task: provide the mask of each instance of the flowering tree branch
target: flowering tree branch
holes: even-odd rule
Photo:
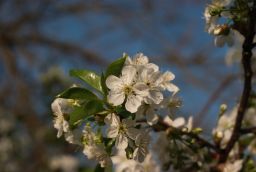
[[[252,50],[254,46],[253,39],[255,35],[255,31],[256,17],[255,19],[256,13],[256,3],[254,0],[254,4],[252,10],[249,11],[249,18],[247,27],[245,33],[241,33],[245,36],[244,44],[243,42],[242,62],[244,71],[244,86],[243,91],[238,110],[235,124],[231,138],[228,143],[222,154],[220,154],[220,158],[219,161],[220,163],[224,163],[227,159],[230,152],[239,138],[243,119],[247,108],[248,106],[249,99],[251,92],[251,88],[252,78],[253,74],[251,66]]]
[[[170,136],[173,130],[173,132],[177,133],[178,131],[179,135],[184,136],[182,135],[186,136],[190,137],[190,138],[195,140],[197,145],[198,144],[201,147],[205,147],[214,150],[215,152],[219,152],[221,151],[218,147],[204,139],[205,138],[200,137],[199,135],[192,132],[183,131],[180,129],[175,128],[171,126],[170,126],[162,120],[159,120],[157,124],[153,125],[152,128],[156,131],[167,131],[167,134],[168,132]]]

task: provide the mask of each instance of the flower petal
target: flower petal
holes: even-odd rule
[[[139,129],[133,128],[129,128],[126,132],[126,133],[128,136],[130,138],[134,140],[136,139],[136,138],[140,133]]]
[[[125,68],[124,66],[122,70],[122,74],[121,78],[123,82],[124,83],[128,85],[131,85],[135,77],[136,73],[136,68],[135,68],[132,66],[125,66]]]
[[[148,108],[146,112],[146,116],[147,122],[149,125],[153,125],[157,123],[159,118],[155,113],[155,112],[152,108]]]
[[[106,81],[106,85],[109,89],[114,90],[120,89],[121,88],[123,84],[121,79],[113,75],[111,75],[107,77]]]
[[[119,116],[115,115],[117,114],[112,113],[110,114],[109,114],[105,117],[104,122],[107,124],[111,126],[119,126],[120,124],[120,120]]]
[[[128,138],[123,134],[119,134],[116,139],[115,145],[117,148],[118,149],[123,149],[127,148],[128,144]]]
[[[119,126],[109,126],[109,128],[107,130],[107,137],[110,138],[116,138],[118,134],[119,130]]]
[[[127,97],[127,100],[125,104],[125,106],[126,110],[132,113],[134,113],[139,109],[137,108],[141,105],[142,99],[140,96],[130,95]]]
[[[180,117],[178,118],[177,118],[173,121],[172,126],[176,128],[183,126],[185,123],[185,119],[181,117]]]
[[[119,92],[115,91],[110,91],[107,97],[109,103],[114,104],[112,105],[116,106],[120,105],[124,102],[125,96],[124,92],[118,91]]]
[[[150,90],[149,93],[148,98],[152,101],[149,101],[151,105],[153,102],[154,104],[158,104],[162,102],[163,100],[163,95],[160,91],[154,90]]]

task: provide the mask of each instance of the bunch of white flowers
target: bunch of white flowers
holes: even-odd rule
[[[125,102],[125,106],[126,110],[132,113],[137,112],[139,107],[143,104],[151,105],[152,104],[160,104],[163,100],[163,91],[167,90],[170,92],[175,93],[179,90],[178,87],[171,83],[171,82],[175,77],[173,73],[169,72],[161,73],[158,66],[154,64],[149,62],[148,58],[141,53],[139,53],[132,59],[129,57],[127,57],[125,64],[119,77],[112,75],[108,76],[107,81],[106,79],[106,84],[110,91],[108,95],[108,102],[116,106],[120,105]]]
[[[132,58],[124,54],[124,56],[111,64],[105,72],[100,76],[93,72],[85,70],[74,70],[70,72],[71,75],[80,78],[100,94],[96,94],[85,88],[74,86],[59,94],[52,104],[52,109],[55,115],[54,122],[54,127],[58,130],[57,137],[65,136],[67,142],[83,146],[83,153],[90,159],[94,159],[99,162],[100,167],[104,167],[111,166],[113,157],[114,156],[116,160],[120,153],[116,154],[115,152],[126,152],[121,156],[133,164],[140,169],[146,170],[150,164],[146,165],[145,158],[149,161],[149,156],[151,140],[150,136],[153,130],[149,128],[157,124],[159,119],[163,119],[164,115],[157,111],[164,108],[172,108],[171,104],[175,103],[173,96],[180,90],[172,82],[175,77],[173,73],[169,71],[162,73],[157,65],[149,62],[148,58],[141,53],[138,53]],[[162,120],[170,127],[179,128],[185,125],[185,120],[181,117],[176,120],[172,120],[168,116],[168,121]],[[119,169],[120,165],[115,160],[114,165]],[[167,116],[172,114],[166,114]]]
[[[217,155],[226,148],[233,132],[235,124],[238,108],[236,106],[231,112],[226,113],[227,106],[221,105],[221,114],[218,120],[217,126],[213,131],[213,139],[208,141],[201,137],[202,128],[193,128],[193,120],[190,116],[187,121],[184,117],[176,116],[175,111],[180,107],[181,102],[176,96],[179,89],[172,82],[175,77],[173,73],[169,72],[161,72],[156,64],[150,63],[147,57],[140,53],[132,58],[126,55],[110,64],[106,71],[100,76],[93,72],[86,70],[71,70],[70,74],[82,80],[92,88],[84,87],[74,86],[59,94],[52,104],[52,108],[54,115],[54,127],[58,130],[57,137],[64,135],[66,141],[82,147],[84,153],[88,159],[95,159],[98,163],[97,169],[113,167],[117,172],[134,171],[142,172],[159,171],[162,169],[169,169],[185,171],[202,171],[206,172],[219,165],[216,160]],[[245,133],[228,154],[228,160],[223,163],[222,170],[227,171],[233,170],[238,172],[242,167],[245,162],[240,156],[241,149],[246,150],[250,156],[255,152],[255,137]],[[245,127],[253,127],[256,120],[256,110],[253,106],[247,110],[242,126]],[[243,144],[251,146],[243,148]],[[255,104],[255,100],[250,104]]]

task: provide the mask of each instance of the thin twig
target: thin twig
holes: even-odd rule
[[[240,130],[240,134],[247,134],[252,133],[256,133],[256,127],[252,127],[248,128],[245,128]]]
[[[201,137],[197,134],[190,132],[185,132],[181,130],[179,130],[170,126],[161,119],[160,119],[157,124],[153,125],[152,128],[156,131],[166,131],[171,128],[171,129],[176,130],[178,130],[175,132],[179,132],[180,135],[185,135],[195,140],[197,144],[198,144],[202,147],[206,147],[211,149],[215,151],[215,152],[219,152],[221,151],[218,147],[204,139],[204,138]]]

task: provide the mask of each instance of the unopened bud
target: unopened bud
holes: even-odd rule
[[[218,131],[214,133],[214,139],[215,143],[220,143],[221,139],[222,141],[223,136],[223,132],[219,131]]]
[[[196,128],[191,131],[195,134],[199,134],[203,131],[202,128]]]
[[[220,109],[221,112],[226,112],[227,108],[227,105],[225,104],[221,104]]]

